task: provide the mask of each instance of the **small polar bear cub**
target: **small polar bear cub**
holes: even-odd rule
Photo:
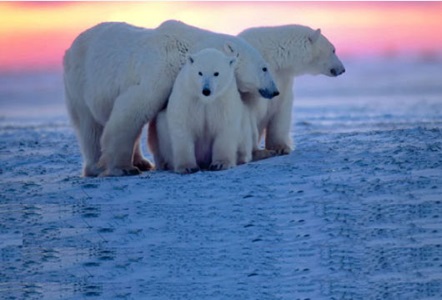
[[[253,141],[249,119],[243,118],[245,111],[236,83],[235,75],[236,58],[227,56],[220,51],[212,48],[207,48],[188,56],[188,60],[178,75],[172,90],[167,108],[159,114],[149,127],[149,146],[154,155],[155,162],[158,169],[172,169],[178,173],[192,173],[204,168],[212,170],[224,170],[236,166],[237,162],[245,163],[251,160],[251,156]],[[226,44],[226,48],[231,49],[231,45]]]

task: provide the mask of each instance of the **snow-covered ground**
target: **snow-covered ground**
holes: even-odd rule
[[[292,154],[242,166],[226,171],[179,175],[168,172],[149,172],[137,177],[117,178],[80,178],[81,158],[75,136],[65,113],[60,73],[2,74],[0,80],[0,299],[363,299],[442,299],[442,81],[442,61],[426,62],[387,59],[368,61],[345,61],[347,72],[339,78],[303,77],[296,80],[293,126],[292,134],[297,146]]]

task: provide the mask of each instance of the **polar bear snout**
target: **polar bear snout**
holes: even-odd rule
[[[211,91],[210,89],[205,87],[204,89],[203,87],[202,93],[205,97],[206,95],[206,97],[211,95]]]
[[[330,71],[331,75],[335,77],[340,75],[344,73],[345,72],[345,68],[344,67],[340,67],[338,68],[334,68],[330,69]]]
[[[278,90],[261,89],[259,89],[259,92],[262,97],[268,99],[272,99],[274,97],[278,96],[280,94]]]

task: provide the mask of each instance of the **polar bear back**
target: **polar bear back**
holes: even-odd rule
[[[124,23],[114,22],[100,24],[80,34],[66,53],[64,60],[65,74],[65,80],[77,82],[68,82],[67,87],[77,87],[70,92],[82,94],[73,95],[74,99],[78,98],[84,100],[97,120],[104,125],[109,118],[113,106],[114,100],[132,86],[140,84],[144,81],[150,81],[149,84],[154,86],[156,81],[169,84],[169,89],[172,89],[173,81],[184,61],[186,53],[175,39],[171,39],[153,30],[138,27]],[[162,74],[162,78],[154,77],[149,74]]]

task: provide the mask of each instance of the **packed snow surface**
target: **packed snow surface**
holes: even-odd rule
[[[147,172],[135,177],[101,178],[81,178],[80,173],[82,161],[77,142],[64,107],[62,79],[60,72],[0,74],[0,299],[330,299],[442,299],[442,83],[442,63],[399,60],[345,61],[347,72],[338,78],[304,77],[295,80],[292,135],[297,147],[293,153],[219,172],[200,172],[190,175],[179,175],[164,171]],[[149,156],[144,136],[144,153]]]

